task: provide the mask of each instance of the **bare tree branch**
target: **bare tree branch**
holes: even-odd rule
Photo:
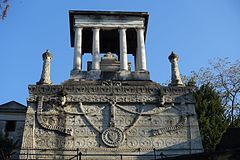
[[[192,72],[191,78],[192,76],[195,80],[197,85],[199,86],[203,84],[207,84],[209,83],[220,93],[222,101],[222,106],[226,108],[227,108],[226,114],[230,117],[232,121],[238,116],[240,116],[240,103],[239,105],[240,97],[240,60],[238,60],[234,63],[232,63],[227,59],[229,58],[220,59],[222,58],[215,58],[214,60],[210,61],[210,67],[206,68],[202,68],[197,72]]]
[[[0,13],[1,11],[0,19],[3,20],[6,18],[8,12],[10,7],[9,0],[1,0],[0,3]]]

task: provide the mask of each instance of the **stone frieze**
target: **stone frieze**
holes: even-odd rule
[[[104,94],[109,95],[119,95],[124,94],[133,95],[137,94],[138,95],[159,95],[163,94],[172,95],[178,95],[187,94],[191,92],[193,88],[179,87],[163,87],[154,85],[140,86],[136,86],[130,85],[132,86],[125,85],[125,86],[120,83],[114,82],[116,83],[110,82],[104,82],[103,85],[29,85],[29,91],[30,95],[48,95],[57,94],[62,91],[63,91],[70,95],[74,95],[85,94],[85,95],[89,94],[100,95]]]

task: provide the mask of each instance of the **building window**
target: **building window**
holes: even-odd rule
[[[16,121],[6,121],[5,132],[14,132],[16,128]]]

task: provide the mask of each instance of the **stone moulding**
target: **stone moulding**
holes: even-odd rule
[[[124,95],[108,95],[110,96],[104,95],[74,95],[68,96],[69,95],[65,96],[66,102],[73,103],[83,102],[84,103],[106,103],[112,100],[113,98],[118,103],[139,103],[143,104],[148,103],[156,104],[157,103],[161,107],[174,106],[172,105],[184,103],[187,104],[193,104],[194,102],[195,101],[187,96],[184,97],[184,96],[174,98],[167,95],[160,96],[158,95],[132,95],[128,96]],[[48,95],[43,97],[43,101],[56,101],[60,98],[56,95]],[[31,102],[37,102],[38,100],[38,96],[36,95],[28,98],[28,101]]]
[[[53,86],[47,85],[30,85],[29,88],[30,98],[29,96],[28,101],[37,101],[38,96],[44,96],[44,101],[48,101],[50,99],[55,99],[59,97],[59,93],[63,92],[66,93],[66,100],[69,102],[107,102],[111,99],[115,98],[118,103],[159,103],[163,106],[164,104],[168,104],[173,105],[173,103],[194,103],[193,98],[189,98],[189,94],[192,90],[191,88],[175,87],[164,87],[152,85],[146,86],[123,86],[123,84],[119,82],[105,81],[100,85],[69,85],[51,85]]]
[[[152,85],[146,86],[125,86],[119,83],[116,82],[114,83],[118,85],[112,85],[108,83],[110,82],[104,82],[103,85],[29,85],[29,91],[30,95],[50,95],[57,94],[62,91],[63,91],[70,95],[89,94],[101,95],[103,94],[110,95],[114,94],[115,95],[119,95],[123,94],[134,95],[138,94],[143,95],[148,95],[155,94],[153,95],[167,94],[178,95],[187,94],[191,92],[192,92],[192,88],[182,87],[165,87]]]

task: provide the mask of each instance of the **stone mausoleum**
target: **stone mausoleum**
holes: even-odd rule
[[[163,86],[151,80],[147,69],[145,43],[149,15],[145,12],[120,12],[98,11],[69,11],[71,45],[74,49],[73,64],[69,79],[58,85],[53,85],[50,79],[50,63],[52,56],[48,50],[43,55],[43,68],[40,81],[33,85],[29,85],[29,97],[27,101],[28,106],[21,150],[21,159],[72,159],[152,159],[203,152],[195,108],[195,104],[192,93],[192,88],[185,87],[181,80],[178,67],[178,57],[174,52],[168,57],[171,64],[171,83],[167,86]],[[92,56],[92,61],[83,62],[82,57],[90,52]],[[129,56],[133,56],[133,64],[128,60]],[[83,63],[87,64],[86,71],[82,69]]]

